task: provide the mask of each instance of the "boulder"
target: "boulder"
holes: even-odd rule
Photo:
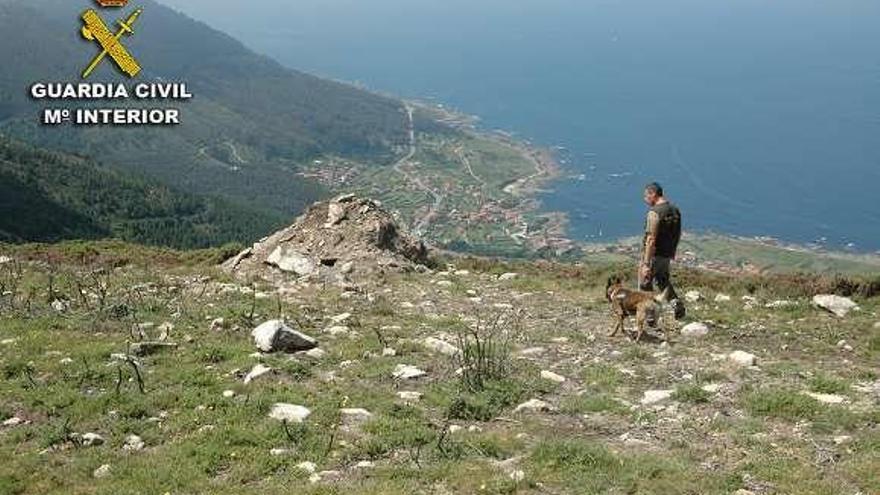
[[[293,352],[310,350],[317,347],[317,341],[313,338],[303,333],[288,327],[282,320],[269,320],[255,328],[252,333],[256,347],[263,352]]]
[[[845,297],[827,294],[825,295],[815,295],[812,300],[813,304],[834,314],[839,317],[844,317],[851,311],[858,308],[857,304],[850,299]]]
[[[300,253],[288,246],[278,246],[272,252],[266,260],[267,264],[275,266],[281,270],[301,276],[309,275],[315,271],[315,264],[306,256]]]
[[[301,423],[312,413],[309,409],[303,406],[283,403],[277,403],[273,405],[268,417],[276,420],[294,423]]]

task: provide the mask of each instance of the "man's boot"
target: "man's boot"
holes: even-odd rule
[[[671,301],[674,311],[674,318],[677,320],[682,320],[686,315],[686,309],[683,303],[679,299],[675,299]]]

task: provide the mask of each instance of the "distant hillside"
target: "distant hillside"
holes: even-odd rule
[[[201,247],[235,241],[254,239],[282,223],[285,219],[269,213],[239,206],[224,200],[203,198],[179,192],[150,180],[138,179],[77,156],[39,150],[24,144],[0,137],[0,219],[0,241],[56,241],[66,239],[114,237],[134,242],[181,247]]]
[[[295,174],[298,166],[322,156],[339,156],[375,164],[392,163],[396,149],[406,141],[406,119],[401,102],[284,68],[268,58],[255,54],[230,37],[150,0],[139,3],[146,9],[136,25],[136,34],[125,41],[145,69],[138,80],[186,81],[196,98],[182,104],[184,125],[174,128],[128,128],[54,129],[37,126],[38,106],[27,96],[27,89],[33,81],[75,81],[95,50],[79,34],[81,12],[93,2],[52,0],[0,0],[0,31],[5,34],[0,50],[0,124],[6,133],[38,145],[86,155],[118,167],[148,175],[192,192],[216,194],[290,215],[324,194],[321,187]],[[103,63],[90,81],[120,80],[109,64]],[[108,22],[123,13],[107,11]]]

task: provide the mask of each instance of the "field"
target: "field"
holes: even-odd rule
[[[434,270],[363,281],[355,291],[294,280],[278,285],[232,280],[214,267],[224,253],[213,251],[180,252],[103,242],[37,246],[5,246],[0,249],[0,422],[0,494],[253,493],[690,493],[823,494],[880,492],[880,375],[880,299],[856,297],[859,308],[841,319],[810,305],[808,288],[757,277],[734,277],[688,269],[676,273],[689,290],[699,290],[702,300],[690,303],[688,320],[707,324],[706,336],[687,338],[674,331],[668,344],[653,335],[641,343],[606,335],[612,326],[603,294],[605,277],[631,266],[598,261],[582,264],[496,261],[455,257],[439,259]],[[318,339],[320,352],[258,354],[249,332],[258,324],[276,317]],[[305,406],[312,412],[301,424],[268,417],[276,402]],[[409,380],[392,376],[399,365],[413,365],[426,374]],[[753,354],[754,366],[739,364],[729,357],[734,350]],[[272,370],[245,384],[243,379],[258,363]]]

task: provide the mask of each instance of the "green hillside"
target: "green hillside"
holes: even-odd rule
[[[114,237],[134,242],[182,247],[199,247],[254,239],[282,223],[286,219],[267,212],[243,207],[225,200],[200,197],[179,192],[151,180],[135,178],[82,158],[57,152],[47,152],[0,136],[0,224],[0,240],[16,242],[27,241],[56,241],[66,239]]]
[[[136,35],[126,39],[126,45],[145,69],[138,81],[186,81],[195,97],[181,104],[183,125],[172,128],[47,128],[37,125],[38,106],[27,95],[27,88],[35,81],[75,81],[95,50],[79,36],[80,13],[93,2],[50,0],[0,0],[0,30],[5,34],[0,49],[0,125],[6,133],[39,146],[87,155],[116,167],[144,174],[194,193],[219,195],[291,215],[321,196],[323,189],[295,174],[300,165],[327,154],[375,164],[391,163],[397,147],[406,141],[406,121],[401,102],[287,69],[268,58],[255,54],[230,37],[152,1],[141,2],[145,10],[138,22]],[[102,64],[89,82],[120,80],[109,64]],[[108,22],[120,12],[107,12]]]

